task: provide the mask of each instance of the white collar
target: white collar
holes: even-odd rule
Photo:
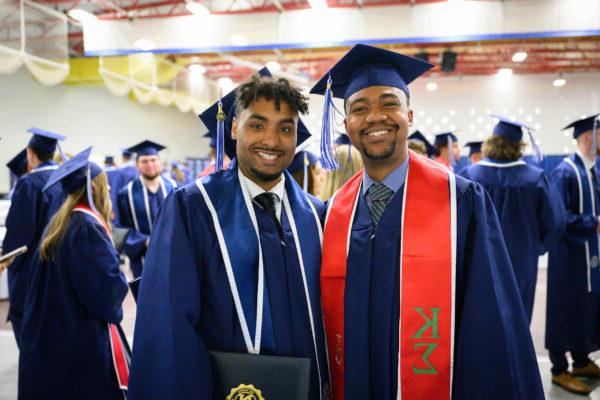
[[[257,196],[261,194],[267,192],[254,182],[245,176],[238,166],[238,173],[243,177],[250,196],[253,200]],[[273,193],[277,195],[280,202],[282,200],[285,192],[285,177],[282,173],[280,181],[268,192]]]
[[[595,165],[596,164],[595,160],[592,160],[590,159],[578,150],[576,150],[576,154],[580,157],[584,164],[586,171],[588,171],[592,169]]]

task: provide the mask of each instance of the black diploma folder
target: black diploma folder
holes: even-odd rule
[[[112,231],[112,237],[115,247],[119,253],[121,253],[128,237],[130,233],[130,230],[113,226]]]
[[[221,352],[209,351],[215,392],[219,400],[233,399],[272,400],[305,400],[309,399],[311,362],[309,358],[298,358],[262,355]]]

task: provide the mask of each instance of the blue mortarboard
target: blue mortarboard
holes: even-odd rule
[[[561,130],[565,130],[570,128],[574,128],[573,133],[573,138],[576,138],[582,134],[590,130],[593,130],[596,125],[597,128],[600,124],[600,121],[598,121],[599,113],[594,115],[578,120],[571,123]]]
[[[336,108],[333,102],[333,97],[341,98],[345,100],[358,91],[371,86],[386,86],[399,88],[409,97],[408,84],[428,70],[433,67],[433,65],[418,59],[387,50],[362,44],[356,45],[330,69],[326,75],[321,78],[309,93],[325,95],[321,140],[321,155],[324,168],[337,171],[339,165],[333,153],[333,141],[335,117]]]
[[[132,152],[127,149],[123,149],[122,152],[122,156],[125,157],[130,157],[132,156]]]
[[[102,168],[89,160],[89,156],[93,147],[90,147],[70,159],[53,172],[45,185],[44,190],[60,182],[65,192],[71,194],[86,184],[89,169],[89,179],[92,179],[102,172]]]
[[[446,132],[435,135],[434,144],[434,146],[443,146],[448,145],[450,141],[454,142],[458,142],[458,140],[457,136],[452,133],[454,132]]]
[[[410,140],[415,140],[421,142],[425,145],[427,154],[430,157],[435,154],[436,150],[435,148],[419,130],[418,130],[413,133],[406,138]]]
[[[128,148],[129,151],[138,155],[136,156],[141,156],[158,155],[158,152],[166,148],[166,147],[155,142],[149,140],[145,140],[137,144]]]
[[[304,168],[305,164],[307,166],[314,165],[318,161],[318,157],[310,152],[306,151],[299,151],[295,156],[291,164],[287,169],[288,172],[292,174]]]
[[[504,137],[515,142],[521,141],[523,136],[523,129],[527,130],[534,152],[534,160],[539,163],[543,158],[541,150],[533,134],[532,128],[521,122],[516,121],[512,121],[508,118],[497,114],[490,114],[491,117],[499,119],[499,121],[493,129],[493,135]]]
[[[42,151],[46,153],[54,153],[56,150],[58,141],[61,141],[65,139],[65,136],[38,128],[34,127],[30,127],[27,131],[33,135],[29,142],[28,146],[36,150]]]
[[[338,137],[335,139],[334,143],[337,145],[347,145],[351,143],[351,141],[348,135],[346,134],[340,133]]]
[[[216,102],[198,116],[209,131],[204,137],[209,137],[211,141],[211,148],[214,142],[216,149],[218,140],[217,134],[218,130],[218,123],[217,116],[219,112],[219,103],[221,103],[221,109],[226,114],[226,118],[224,122],[224,153],[231,159],[235,157],[236,147],[236,143],[231,137],[231,130],[237,104],[236,99],[236,90],[229,93]],[[299,117],[297,131],[297,146],[310,137],[310,132]],[[272,77],[272,73],[265,67],[258,71],[259,76]]]
[[[26,148],[21,151],[14,158],[9,161],[6,165],[9,169],[15,176],[20,177],[27,172],[27,168],[28,164]]]
[[[312,94],[325,94],[328,87],[328,81],[331,77],[331,88],[334,97],[346,99],[359,90],[372,86],[387,86],[396,87],[404,91],[408,97],[409,93],[407,85],[434,66],[421,60],[391,51],[363,44],[356,45],[330,69],[328,73],[310,90]]]
[[[107,164],[113,164],[114,162],[114,156],[105,156],[105,158],[104,163]]]
[[[464,145],[464,147],[468,147],[469,149],[469,156],[470,156],[476,153],[480,153],[482,150],[482,146],[483,142],[481,141],[476,141],[472,142],[469,142]]]

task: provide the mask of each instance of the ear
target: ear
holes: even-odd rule
[[[232,123],[231,136],[233,140],[237,140],[238,126],[238,121],[236,117],[234,117]]]
[[[414,118],[413,112],[410,108],[408,112],[408,117],[409,127],[412,127],[413,123],[413,116]]]

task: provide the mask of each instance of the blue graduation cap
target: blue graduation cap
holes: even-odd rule
[[[122,156],[128,158],[132,157],[132,152],[127,149],[122,149]]]
[[[470,156],[476,153],[480,153],[482,150],[483,141],[475,141],[473,142],[469,142],[464,145],[464,147],[468,147],[469,149],[469,156]]]
[[[600,114],[596,114],[579,120],[578,120],[571,123],[561,130],[565,130],[570,128],[574,128],[573,133],[573,138],[576,138],[587,131],[596,129],[600,124],[599,118]]]
[[[333,97],[340,98],[346,100],[353,94],[362,89],[373,86],[387,86],[399,88],[410,98],[408,84],[434,66],[433,65],[418,59],[387,50],[362,44],[356,45],[321,78],[309,93],[325,95],[325,99],[322,128],[321,143],[322,162],[325,169],[336,170],[340,167],[334,156],[332,143],[334,126],[335,112],[342,113],[334,107]]]
[[[211,148],[213,143],[216,150],[216,171],[223,170],[223,154],[226,154],[232,160],[236,154],[236,144],[231,135],[231,130],[237,105],[236,98],[236,91],[233,90],[216,102],[198,116],[202,121],[208,130],[204,137],[210,137]],[[297,145],[299,145],[311,136],[308,129],[299,117],[297,131]],[[258,71],[259,76],[271,77],[272,73],[265,67]]]
[[[26,131],[33,134],[27,146],[37,150],[47,153],[54,153],[56,150],[59,141],[65,140],[65,136],[38,128],[34,127],[31,127]],[[61,156],[63,155],[61,150]]]
[[[114,164],[115,160],[114,162],[114,156],[105,156],[105,158],[104,163],[110,165],[110,164]]]
[[[300,170],[303,170],[303,185],[302,189],[306,192],[308,189],[308,167],[315,164],[319,158],[310,152],[306,151],[300,151],[296,153],[296,154],[292,162],[286,170],[291,174],[293,174]]]
[[[426,148],[426,152],[429,157],[430,157],[436,153],[436,149],[435,148],[419,130],[417,130],[406,138],[409,140],[415,140],[420,142],[424,144]]]
[[[6,165],[10,171],[18,178],[24,175],[27,171],[27,149],[22,149],[13,159],[9,161]]]
[[[351,144],[351,141],[348,135],[343,133],[340,133],[338,137],[334,140],[335,145],[347,145]]]
[[[493,135],[504,137],[515,142],[521,141],[523,136],[523,128],[527,131],[530,138],[531,144],[534,151],[534,161],[539,162],[543,159],[543,156],[533,132],[532,128],[521,122],[517,121],[512,121],[508,118],[497,114],[490,114],[491,117],[499,119],[499,121],[493,129]]]
[[[141,156],[158,155],[158,152],[166,148],[166,146],[161,145],[155,142],[149,140],[145,140],[137,144],[126,149],[132,153],[136,153],[138,157]]]

